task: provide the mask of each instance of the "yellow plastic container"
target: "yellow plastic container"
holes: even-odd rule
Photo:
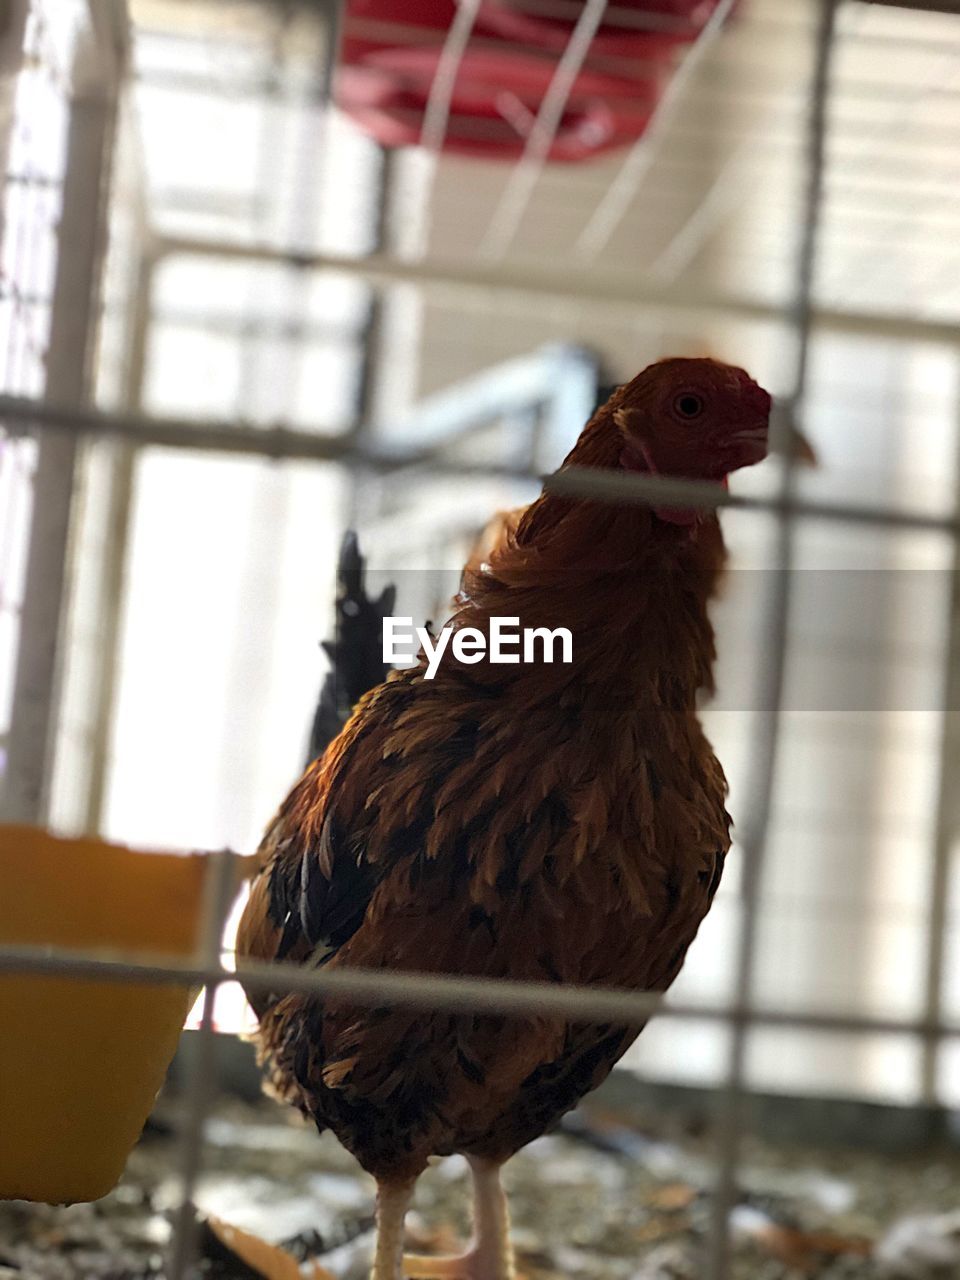
[[[175,1051],[192,994],[184,988],[10,974],[0,977],[0,1197],[61,1203],[94,1200],[110,1191],[121,1175],[127,1157],[138,1138]],[[89,839],[65,840],[34,828],[0,826],[0,949],[7,943],[190,957],[195,948],[208,861],[204,857],[141,853]]]

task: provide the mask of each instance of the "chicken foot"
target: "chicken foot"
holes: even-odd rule
[[[474,1184],[474,1242],[465,1253],[453,1257],[403,1256],[403,1275],[419,1280],[515,1280],[513,1251],[509,1234],[509,1215],[507,1202],[500,1180],[500,1165],[468,1157]]]

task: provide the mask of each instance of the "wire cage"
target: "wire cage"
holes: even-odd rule
[[[250,848],[300,766],[342,527],[357,527],[374,573],[399,585],[405,613],[431,617],[490,513],[530,500],[608,388],[663,354],[711,354],[747,367],[776,394],[779,459],[724,490],[634,475],[568,474],[551,482],[604,502],[655,503],[663,494],[722,511],[733,565],[716,617],[721,653],[719,696],[704,717],[731,780],[736,852],[703,933],[664,1007],[647,995],[329,970],[251,970],[247,983],[455,1010],[548,1012],[635,1023],[660,1012],[626,1062],[644,1076],[706,1086],[715,1102],[714,1191],[701,1275],[727,1277],[747,1091],[762,1088],[945,1108],[957,1106],[956,805],[958,308],[957,254],[960,20],[949,0],[742,0],[700,4],[693,27],[678,26],[680,5],[529,0],[408,7],[348,0],[14,0],[0,34],[0,154],[5,162],[0,301],[0,730],[3,818],[163,848]],[[0,948],[0,972],[206,985],[184,1119],[173,1280],[192,1273],[192,1199],[215,1082],[214,1031],[239,1029],[221,913],[212,908],[194,960]],[[540,40],[538,75],[491,84],[487,60],[513,56]],[[801,473],[785,443],[797,423],[817,445],[821,467]],[[472,116],[465,67],[490,97]]]

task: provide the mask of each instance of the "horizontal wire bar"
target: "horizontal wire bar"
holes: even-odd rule
[[[789,513],[791,517],[960,535],[960,516],[941,516],[921,511],[793,497],[735,494],[714,483],[572,466],[542,477],[526,468],[445,458],[441,449],[387,453],[365,448],[345,436],[321,435],[291,428],[239,426],[231,422],[157,417],[54,405],[24,397],[0,396],[0,421],[28,426],[131,439],[143,444],[252,455],[271,461],[308,461],[359,465],[384,474],[408,467],[427,467],[437,476],[470,476],[540,482],[551,492],[603,502],[642,505],[674,505],[704,510],[724,508],[770,513]]]
[[[948,14],[953,16],[957,16],[957,0],[866,0],[866,3],[919,11]]]
[[[700,322],[704,315],[719,315],[725,318],[785,323],[784,305],[718,290],[692,290],[682,285],[659,286],[624,272],[571,271],[558,277],[554,264],[525,261],[496,266],[456,260],[403,261],[380,254],[362,257],[294,251],[262,243],[239,242],[231,243],[191,237],[161,237],[157,245],[158,257],[183,255],[284,264],[299,270],[328,270],[359,276],[378,284],[415,283],[431,289],[455,291],[460,303],[470,291],[487,296],[499,315],[509,298],[550,298],[571,302],[581,313],[584,307],[627,308],[634,323],[645,309],[669,317],[671,323]],[[892,313],[879,314],[817,307],[813,317],[817,328],[869,337],[888,337],[911,341],[941,342],[960,348],[960,330],[955,323]]]
[[[439,31],[388,17],[374,18],[352,14],[347,22],[350,36],[397,45],[414,44],[436,45],[441,38]],[[762,40],[768,48],[773,39],[790,41],[811,39],[812,31],[809,27],[775,23],[747,13],[736,18],[736,43],[748,49],[759,48]],[[941,56],[954,47],[960,52],[960,41],[952,47],[943,41],[914,36],[898,36],[867,32],[851,37],[851,44],[863,49],[896,47],[897,51]],[[661,57],[659,52],[644,54],[638,50],[630,54],[616,54],[592,50],[590,64],[615,66],[628,76],[632,67],[655,62]],[[471,46],[494,50],[503,48],[502,38],[479,35]],[[768,64],[761,60],[749,64],[748,71],[768,71]],[[146,67],[138,73],[150,78],[158,72]],[[604,25],[616,25],[609,16],[612,11],[608,9],[604,19]],[[879,93],[881,82],[866,82]],[[259,80],[265,89],[270,87],[267,76]],[[895,90],[905,86],[905,81],[892,86]],[[203,73],[186,73],[197,78]],[[574,0],[579,7],[583,0]],[[629,28],[622,26],[625,35]]]
[[[777,16],[746,10],[737,16],[737,32],[758,40],[776,38],[792,41],[812,38],[813,24],[801,17],[801,21],[783,21],[779,10]],[[868,30],[856,32],[857,46],[887,48],[894,45],[896,51],[941,54],[945,41],[918,32],[910,34]],[[372,20],[351,14],[349,20],[350,34],[377,26],[391,30],[388,43],[401,44],[404,30],[413,32],[411,39],[422,41],[429,37],[429,28],[412,28],[409,23],[387,19]],[[141,39],[160,40],[170,45],[183,44],[197,45],[198,41],[195,32],[188,30],[180,31],[152,26],[146,20],[137,22],[138,35]],[[222,31],[217,34],[220,46],[226,50],[236,49],[248,54],[249,44],[231,38],[228,32]],[[511,0],[513,7],[531,9],[529,4]],[[541,9],[540,16],[569,16],[569,12],[550,14]],[[502,47],[502,41],[491,38],[489,44]],[[185,6],[194,4],[196,0],[178,0]],[[248,5],[249,0],[234,0],[238,4]],[[941,0],[949,4],[956,0]],[[791,12],[785,6],[781,12]],[[221,6],[228,0],[221,0]]]
[[[641,1025],[654,1015],[692,1021],[853,1034],[894,1034],[946,1038],[960,1037],[960,1023],[800,1010],[792,1011],[726,1003],[712,1005],[689,1001],[669,1003],[657,992],[631,992],[613,988],[530,982],[352,967],[310,969],[283,963],[245,965],[241,971],[144,953],[143,958],[98,951],[82,952],[50,947],[0,946],[0,976],[61,977],[117,983],[194,987],[239,983],[249,990],[271,994],[327,995],[369,1007],[408,1007],[440,1012],[556,1016],[578,1021]]]
[[[791,92],[787,97],[751,94],[750,111],[752,119],[759,119],[764,129],[727,128],[722,118],[734,104],[726,100],[714,103],[700,101],[691,88],[679,105],[671,127],[671,136],[678,141],[696,139],[713,143],[749,141],[767,145],[780,138],[782,145],[795,145],[800,121],[800,95]],[[901,131],[892,132],[886,144],[887,159],[876,167],[893,172],[898,158],[896,149],[916,155],[921,148],[948,148],[952,159],[960,140],[960,129],[953,123],[938,123],[924,127],[916,123]],[[831,158],[840,145],[854,145],[862,150],[876,139],[878,122],[872,119],[838,119],[836,143],[831,146]],[[493,118],[461,117],[458,122],[458,134],[463,139],[497,141],[503,132]],[[622,114],[639,120],[641,114],[636,97],[623,98],[611,93],[603,98],[607,105],[621,104]],[[417,106],[410,104],[396,106],[391,114],[410,127],[415,127],[423,115]],[[600,182],[581,189],[602,193],[610,188],[610,182]],[[706,126],[686,124],[686,116],[702,120]],[[493,90],[499,87],[491,80],[488,87]],[[936,163],[943,166],[943,160],[938,156]],[[646,130],[639,141],[647,137]]]
[[[711,483],[590,468],[569,467],[543,478],[545,488],[555,493],[592,499],[613,504],[674,505],[698,509],[728,508],[850,523],[937,532],[960,535],[960,516],[942,516],[916,511],[899,510],[872,505],[854,505],[790,496],[770,496],[738,495]]]
[[[701,121],[696,126],[682,121],[675,123],[670,151],[674,160],[680,141],[697,144],[714,140],[745,141],[756,147],[767,146],[782,152],[788,147],[796,144],[800,123],[798,90],[778,84],[777,90],[754,87],[756,80],[753,67],[737,67],[735,86],[712,82],[708,64],[699,82],[691,87],[684,109],[694,108]],[[919,146],[933,145],[955,148],[958,132],[956,128],[918,124],[904,135],[887,140],[887,151],[894,144],[905,150],[903,161],[907,165]],[[854,166],[864,141],[876,137],[876,120],[854,118],[837,121],[837,137],[831,141],[831,153],[841,146],[853,148],[851,162]],[[731,125],[722,108],[753,103],[750,130]],[[860,100],[873,100],[870,83],[845,86],[844,102],[854,106]],[[238,82],[232,95],[249,97],[257,93],[257,83]],[[569,175],[570,182],[583,190],[590,175]],[[622,99],[613,93],[605,95],[605,101],[636,103],[636,98]],[[899,179],[901,156],[886,166]],[[593,185],[599,193],[604,189],[607,170],[602,166],[603,178]],[[632,61],[622,69],[635,77],[637,68]],[[198,74],[197,87],[208,87],[204,77]],[[550,173],[551,181],[563,180],[563,173]],[[700,151],[692,152],[692,163],[699,164]],[[666,161],[662,154],[658,168]],[[411,120],[417,114],[411,110]]]
[[[825,202],[829,205],[832,220],[866,215],[874,223],[885,220],[893,224],[901,214],[909,212],[917,221],[927,217],[937,225],[958,216],[950,209],[928,208],[928,203],[944,202],[955,199],[960,166],[945,167],[933,173],[907,163],[894,174],[892,164],[887,172],[861,164],[862,178],[847,156],[835,156],[835,164],[844,166],[844,173],[833,176],[826,186]],[[689,197],[691,173],[700,166],[680,153],[662,156],[647,195],[662,202]],[[727,159],[743,149],[745,170],[753,182],[771,174],[774,163],[785,176],[791,171],[781,143],[765,140],[761,147],[753,138],[744,138],[731,148]],[[576,211],[578,199],[587,207],[588,184],[552,167],[545,179],[551,192],[562,192]],[[202,191],[192,187],[158,189],[153,196],[156,207],[200,208]],[[246,217],[254,197],[250,190],[238,189],[222,195],[213,211],[229,217]],[[763,194],[762,213],[787,216],[797,209],[797,201],[779,188]],[[678,181],[667,180],[675,174]],[[602,190],[598,183],[593,192]],[[752,206],[746,213],[754,214]]]

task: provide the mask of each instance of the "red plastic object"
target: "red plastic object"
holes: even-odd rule
[[[489,158],[517,158],[523,151],[527,134],[556,68],[554,62],[505,48],[503,52],[468,49],[461,62],[454,90],[444,147],[453,152]],[[380,49],[363,54],[362,66],[342,66],[337,79],[337,103],[366,131],[387,147],[418,144],[423,116],[441,51],[435,46]],[[642,135],[660,93],[657,81],[648,77],[631,80],[583,71],[576,81],[548,158],[560,162],[578,162],[625,144]]]
[[[618,7],[636,10],[638,14],[648,14],[665,20],[663,26],[633,27],[613,22],[601,22],[592,44],[592,50],[599,55],[625,57],[654,57],[667,55],[677,44],[693,41],[720,0],[618,0]],[[484,0],[479,15],[484,26],[506,39],[554,53],[563,51],[576,24],[575,20],[544,17],[511,5],[510,0]]]
[[[345,10],[340,58],[344,64],[351,65],[361,62],[368,53],[391,47],[407,47],[411,42],[418,44],[442,43],[456,13],[455,0],[348,0]],[[422,39],[415,38],[411,33],[422,32]]]

